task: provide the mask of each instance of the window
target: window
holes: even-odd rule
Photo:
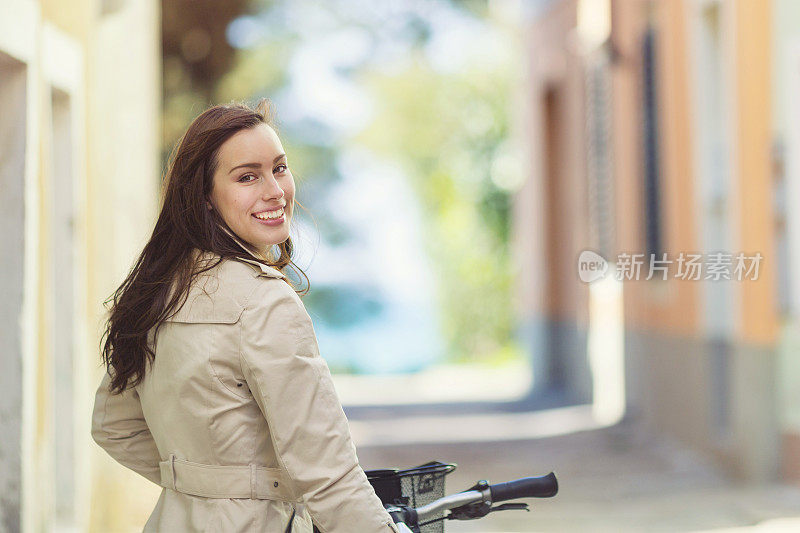
[[[650,27],[644,33],[642,45],[642,57],[643,93],[642,97],[644,172],[644,200],[645,248],[649,258],[651,253],[659,257],[663,251],[662,229],[660,211],[659,140],[658,133],[659,124],[658,109],[656,50],[656,40],[654,28]]]

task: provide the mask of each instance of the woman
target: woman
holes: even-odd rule
[[[288,226],[295,209],[295,186],[281,142],[270,124],[267,101],[262,100],[254,110],[239,104],[212,107],[195,119],[181,140],[169,166],[163,205],[152,235],[127,279],[116,292],[104,335],[103,356],[107,371],[96,393],[92,429],[93,439],[119,462],[164,488],[144,531],[312,532],[312,523],[323,533],[388,533],[397,529],[360,468],[347,424],[324,360],[320,357],[310,317],[282,271],[291,263],[292,247]]]

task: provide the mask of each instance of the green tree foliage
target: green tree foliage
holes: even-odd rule
[[[405,71],[391,74],[364,72],[362,79],[376,97],[380,107],[373,122],[356,140],[363,145],[402,164],[418,194],[424,215],[426,248],[437,270],[443,329],[448,341],[450,360],[487,359],[506,352],[515,326],[510,294],[512,284],[508,251],[509,194],[494,183],[491,175],[494,161],[503,149],[509,135],[509,74],[499,64],[495,71],[471,69],[455,73],[441,73],[433,69],[419,54]]]

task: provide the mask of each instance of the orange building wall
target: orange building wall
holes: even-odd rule
[[[686,14],[682,2],[666,2],[652,3],[646,0],[637,0],[635,9],[628,0],[614,2],[614,40],[622,59],[614,71],[615,95],[615,154],[619,248],[619,252],[644,253],[644,248],[642,130],[642,68],[641,55],[642,37],[648,25],[648,11],[657,36],[657,63],[659,114],[661,213],[664,248],[671,258],[679,252],[693,252],[698,248],[695,230],[695,195],[692,162],[692,142],[689,94],[686,28]],[[665,281],[658,280],[626,282],[625,289],[626,322],[630,327],[692,337],[698,333],[698,282],[669,278]]]
[[[748,344],[771,345],[775,342],[778,329],[776,290],[776,268],[774,216],[772,207],[771,146],[771,2],[767,0],[748,0],[736,2],[737,111],[737,154],[740,221],[739,226],[739,245],[742,251],[751,254],[758,251],[764,256],[758,280],[739,284],[741,307],[739,330],[740,340]]]

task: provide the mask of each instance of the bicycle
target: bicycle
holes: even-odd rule
[[[402,533],[444,533],[444,520],[470,520],[482,518],[492,512],[511,510],[528,510],[528,503],[516,502],[496,506],[493,504],[523,498],[544,498],[556,496],[559,482],[553,472],[541,477],[529,477],[492,485],[485,480],[478,481],[475,485],[464,491],[444,496],[444,477],[456,469],[456,464],[433,461],[428,463],[407,469],[392,469],[370,470],[365,472],[376,493]]]

